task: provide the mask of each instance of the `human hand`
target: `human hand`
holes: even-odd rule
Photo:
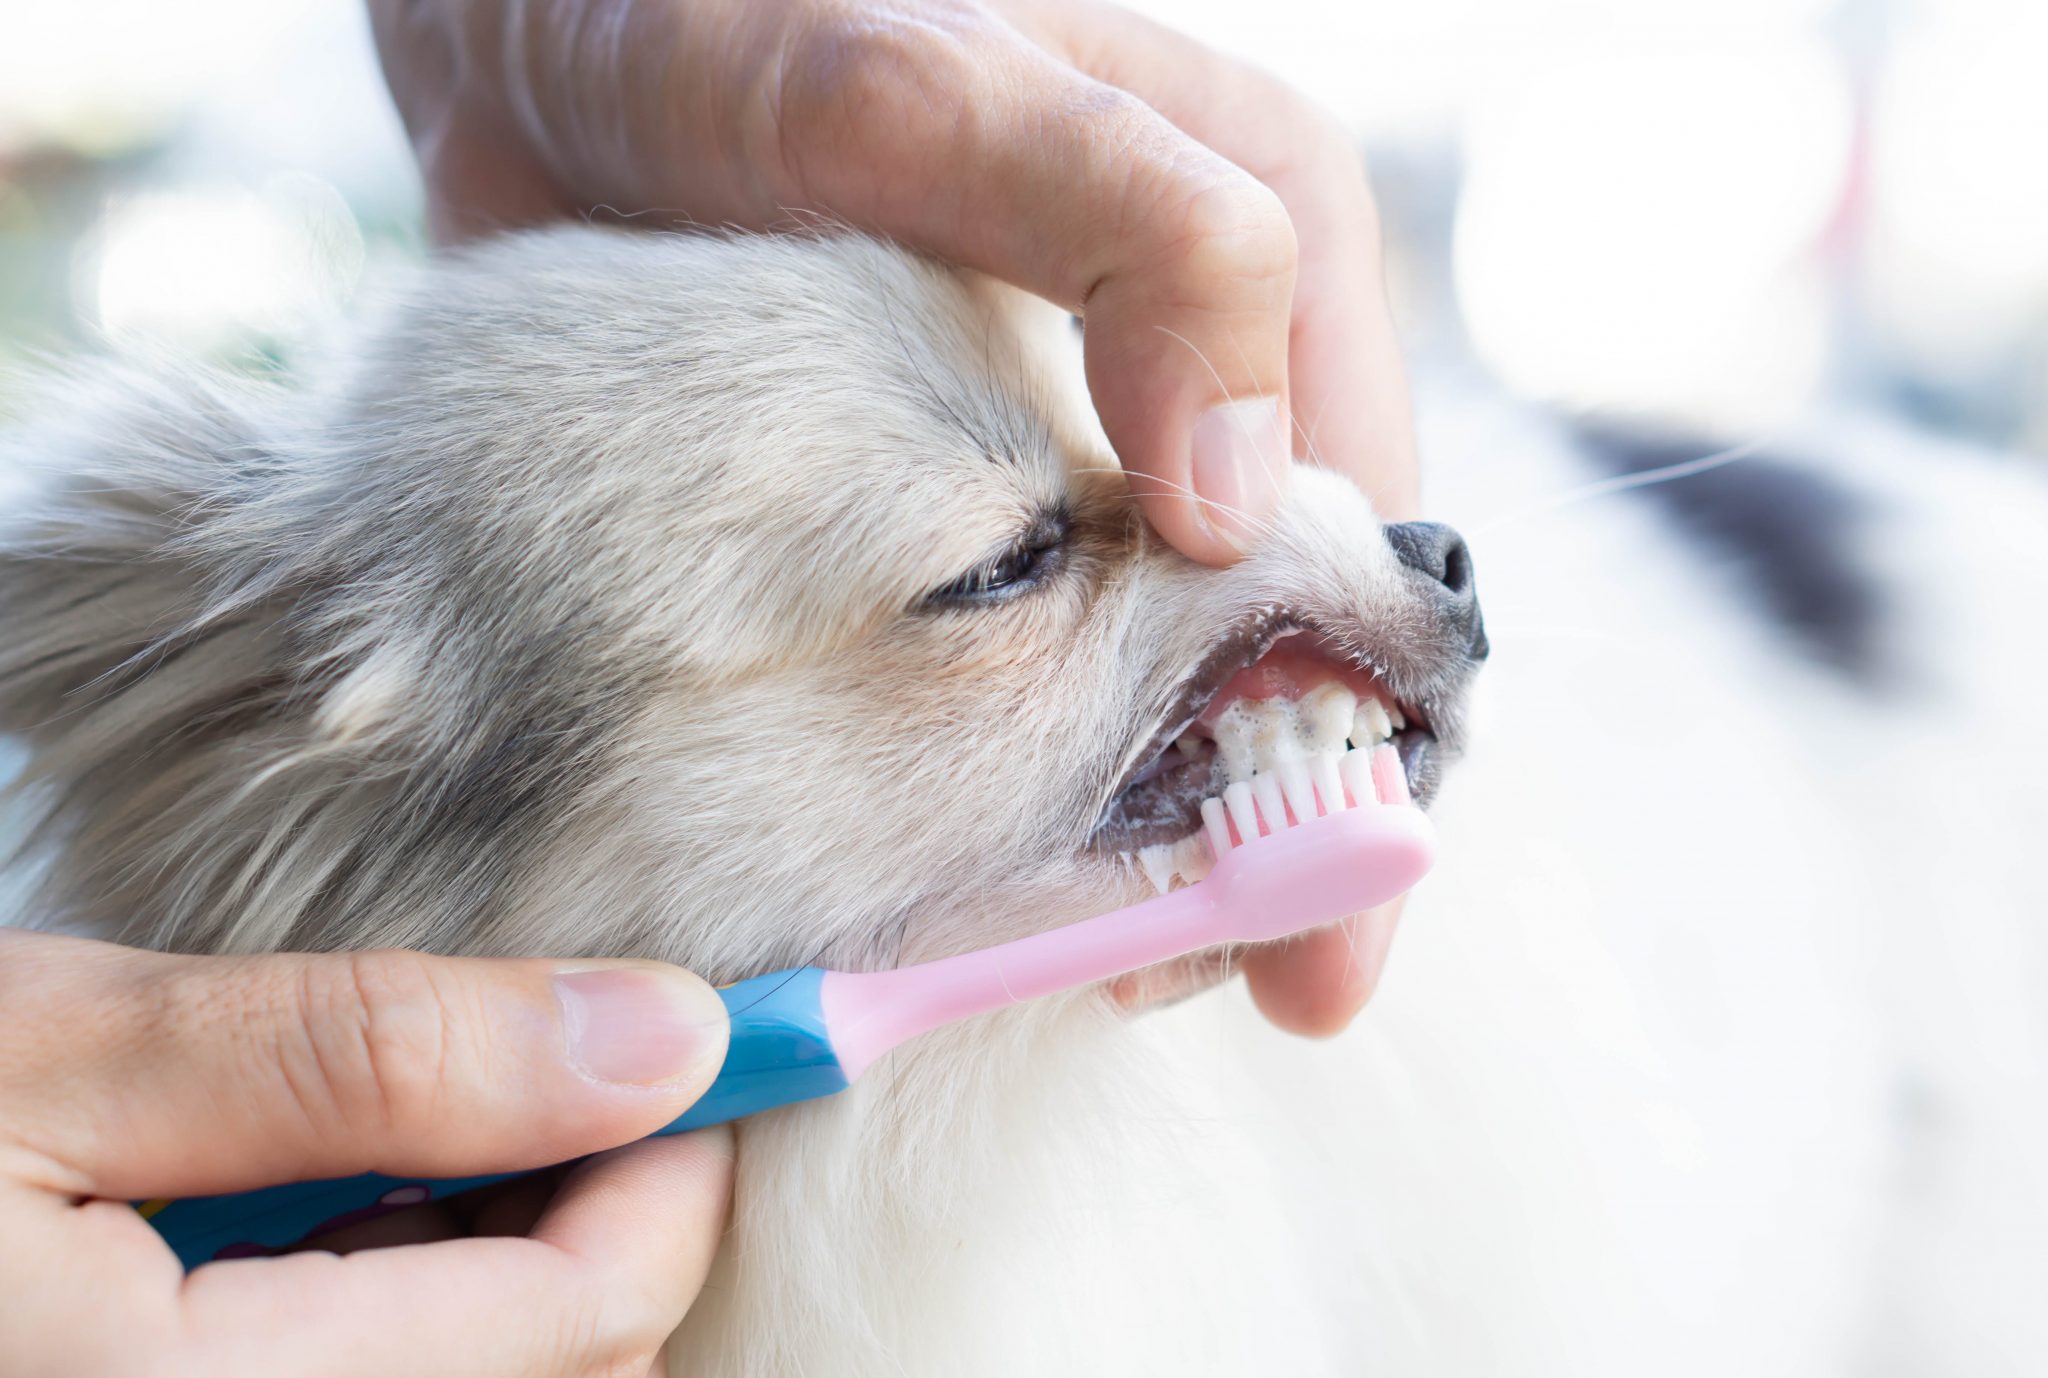
[[[1019,285],[1084,316],[1087,381],[1102,423],[1152,527],[1191,558],[1225,565],[1253,546],[1285,484],[1293,453],[1351,476],[1390,522],[1415,515],[1416,468],[1405,381],[1382,284],[1377,214],[1353,143],[1336,123],[1283,83],[1127,12],[1088,0],[793,1],[768,5],[726,0],[370,0],[382,62],[425,173],[431,223],[442,240],[604,209],[759,229],[819,211]],[[1369,995],[1393,933],[1395,907],[1249,955],[1243,964],[1263,1010],[1285,1028],[1322,1034],[1343,1027]]]
[[[550,1201],[512,1187],[465,1223],[444,1205],[418,1208],[405,1227],[417,1243],[338,1256],[324,1251],[210,1264],[188,1275],[129,1199],[204,1194],[370,1171],[439,1178],[538,1167],[637,1139],[675,1118],[707,1088],[723,1057],[728,1020],[715,992],[687,972],[650,963],[448,959],[398,952],[325,956],[175,957],[49,935],[0,930],[0,1358],[5,1374],[75,1377],[143,1373],[452,1376],[512,1373],[615,1373],[649,1363],[696,1296],[722,1231],[732,1175],[730,1134],[720,1129],[617,1148],[571,1169]]]

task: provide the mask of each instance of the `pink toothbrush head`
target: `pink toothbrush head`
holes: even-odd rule
[[[887,972],[826,974],[821,997],[831,1040],[849,1080],[889,1048],[925,1030],[992,1009],[1104,980],[1218,944],[1279,939],[1378,906],[1412,888],[1434,861],[1434,832],[1425,814],[1411,805],[1396,750],[1386,745],[1298,763],[1235,785],[1203,805],[1205,833],[1216,864],[1204,880],[1116,911],[987,949]]]

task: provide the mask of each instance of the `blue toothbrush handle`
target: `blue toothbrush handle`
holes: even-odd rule
[[[188,1270],[215,1259],[267,1255],[320,1233],[406,1207],[528,1174],[516,1172],[452,1179],[409,1179],[370,1174],[351,1178],[293,1183],[232,1194],[137,1203],[137,1207],[163,1236]],[[758,1111],[838,1092],[849,1084],[829,1039],[820,1002],[821,969],[806,967],[748,979],[719,991],[731,1021],[729,1048],[716,1080],[682,1117],[651,1135],[662,1137],[736,1119]]]

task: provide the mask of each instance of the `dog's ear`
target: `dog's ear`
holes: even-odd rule
[[[38,840],[61,833],[67,853],[100,858],[91,888],[109,897],[124,888],[118,868],[141,862],[174,831],[194,792],[195,747],[230,736],[284,694],[276,614],[244,595],[251,556],[220,536],[227,517],[267,466],[262,421],[283,389],[223,374],[123,363],[99,365],[91,374],[27,380],[28,418],[0,432],[0,731],[25,740],[31,756],[21,784]]]

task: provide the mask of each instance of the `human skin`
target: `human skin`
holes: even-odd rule
[[[1154,530],[1193,559],[1221,566],[1253,548],[1295,462],[1322,464],[1352,477],[1390,522],[1416,514],[1417,472],[1407,391],[1382,278],[1378,217],[1354,143],[1337,123],[1284,83],[1126,11],[1087,0],[913,1],[844,0],[369,0],[383,67],[423,169],[430,226],[439,241],[600,211],[648,225],[700,224],[771,228],[829,216],[1024,287],[1082,316],[1087,383],[1107,435]],[[1280,1027],[1320,1036],[1348,1025],[1379,979],[1399,911],[1396,905],[1246,956],[1242,965],[1261,1009]]]
[[[714,991],[689,973],[658,964],[450,959],[405,952],[184,958],[45,934],[0,929],[0,1317],[0,1373],[88,1378],[139,1373],[454,1378],[512,1373],[607,1374],[646,1371],[699,1290],[723,1230],[731,1190],[731,1138],[723,1129],[633,1144],[680,1113],[708,1087],[725,1052],[726,1014]],[[561,1174],[369,1223],[381,1234],[278,1257],[211,1263],[189,1275],[129,1200],[215,1193],[369,1171],[437,1178],[540,1167],[619,1145]],[[340,1255],[347,1242],[395,1245]]]

